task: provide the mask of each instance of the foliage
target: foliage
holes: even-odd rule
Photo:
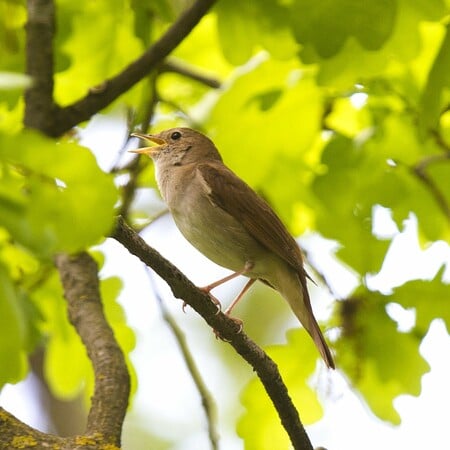
[[[432,319],[442,318],[449,328],[450,289],[441,270],[432,281],[412,280],[395,288],[389,296],[368,287],[367,278],[382,269],[391,241],[374,233],[374,212],[378,206],[388,208],[399,231],[411,213],[418,218],[420,242],[424,248],[450,238],[450,27],[448,23],[450,3],[444,0],[390,0],[362,2],[354,0],[250,0],[237,7],[233,0],[221,0],[174,52],[171,63],[222,81],[218,90],[175,69],[154,72],[113,103],[109,110],[127,109],[131,128],[146,125],[151,115],[153,130],[185,123],[203,129],[214,140],[228,165],[270,201],[294,234],[313,231],[340,244],[335,257],[357,275],[358,285],[346,298],[339,298],[325,328],[334,326],[338,331],[332,346],[336,351],[337,365],[376,415],[395,424],[400,420],[392,401],[401,394],[419,395],[421,376],[429,369],[418,349]],[[46,377],[56,395],[73,396],[91,375],[80,344],[68,326],[61,301],[61,289],[51,262],[55,253],[80,251],[102,242],[110,232],[120,199],[116,174],[133,177],[125,166],[108,174],[101,170],[90,150],[80,146],[76,133],[55,140],[23,128],[24,91],[30,84],[23,68],[26,12],[24,3],[17,0],[0,1],[0,178],[0,357],[10,362],[0,367],[0,384],[19,381],[27,375],[27,357],[39,344],[46,347]],[[188,2],[181,0],[120,0],[95,2],[59,0],[57,4],[57,32],[55,42],[55,101],[66,106],[121,70],[161,35]],[[290,332],[287,347],[272,350],[292,390],[304,399],[307,418],[317,421],[321,410],[306,384],[313,371],[314,353],[304,350],[308,363],[292,377],[292,349],[307,347],[307,339]],[[275,421],[261,404],[260,388],[251,381],[241,399],[246,410],[237,427],[248,448],[264,448],[251,442],[255,427],[247,418],[257,412],[270,430]],[[416,323],[408,332],[400,332],[385,308],[391,302],[416,310]],[[118,312],[114,326],[128,352],[133,348],[133,338]],[[57,367],[58,355],[70,350],[74,356],[70,379]],[[154,186],[148,167],[141,167],[137,186]],[[131,219],[143,216],[136,204],[128,212]],[[108,288],[110,299],[119,293],[115,280]],[[325,279],[333,280],[333,273],[325,273]]]

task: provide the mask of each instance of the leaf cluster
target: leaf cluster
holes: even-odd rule
[[[19,0],[2,0],[0,10],[0,357],[9,363],[0,367],[0,385],[21,381],[29,371],[27,357],[39,346],[45,348],[45,376],[55,395],[67,398],[92,389],[92,374],[81,343],[66,319],[62,291],[53,263],[54,255],[91,250],[109,235],[119,212],[138,228],[148,223],[148,202],[138,202],[137,192],[147,194],[156,188],[149,162],[123,158],[124,145],[133,129],[156,130],[181,125],[196,127],[211,136],[229,166],[270,202],[294,234],[315,233],[337,244],[334,256],[340,266],[352,271],[357,282],[344,296],[336,293],[337,274],[308,258],[313,271],[336,302],[323,327],[329,329],[339,368],[377,416],[393,423],[401,421],[392,401],[401,394],[420,395],[420,377],[430,369],[418,349],[433,319],[441,318],[449,328],[450,289],[443,268],[430,280],[413,279],[397,286],[387,295],[367,281],[388,262],[390,248],[411,215],[418,220],[418,240],[424,252],[435,243],[450,239],[450,28],[448,22],[450,4],[443,0],[390,0],[361,2],[356,0],[250,0],[237,5],[234,0],[221,0],[163,62],[142,71],[138,81],[111,96],[99,113],[122,120],[123,141],[109,151],[117,163],[107,169],[100,168],[92,149],[81,145],[82,128],[94,125],[84,119],[55,138],[24,127],[27,122],[27,92],[37,88],[37,80],[25,75],[27,6]],[[74,114],[96,96],[107,95],[117,76],[153,45],[191,3],[183,0],[100,0],[96,2],[57,0],[54,21],[53,64],[48,75],[52,87],[50,109]],[[315,356],[303,331],[290,331],[285,346],[270,349],[310,423],[321,416],[321,408],[308,383],[315,370]],[[267,435],[278,436],[258,386],[252,380],[243,393],[242,402],[246,410],[237,427],[248,448],[274,448],[267,436],[260,433],[261,443],[253,439],[255,423],[264,423]],[[132,350],[135,340],[116,301],[122,280],[102,280],[106,312],[126,353]],[[416,311],[416,323],[405,333],[387,313],[391,303]],[[375,216],[381,207],[388,210],[397,231],[386,236],[376,232]],[[70,369],[61,364],[65,351],[72,354]],[[302,353],[302,370],[292,363]],[[158,214],[159,202],[149,207]],[[398,265],[410,263],[398,256]]]

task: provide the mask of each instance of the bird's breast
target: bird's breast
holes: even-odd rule
[[[192,184],[186,187],[173,198],[169,207],[177,226],[186,239],[203,254],[215,263],[234,271],[242,270],[248,261],[256,264],[266,252],[265,248],[254,239],[237,220],[221,208],[214,204],[203,190]]]

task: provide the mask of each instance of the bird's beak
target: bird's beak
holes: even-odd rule
[[[154,156],[158,154],[162,146],[168,143],[163,139],[154,135],[149,135],[138,133],[132,133],[131,136],[141,138],[139,139],[147,140],[153,142],[158,145],[157,146],[138,148],[140,149],[129,150],[129,152],[140,154],[146,154],[150,156],[150,157]]]

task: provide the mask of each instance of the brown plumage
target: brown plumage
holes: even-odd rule
[[[253,279],[259,279],[278,291],[288,302],[297,317],[313,339],[321,355],[328,367],[334,368],[333,358],[313,314],[307,287],[307,274],[303,266],[302,254],[296,242],[271,207],[242,180],[223,164],[221,156],[210,139],[198,132],[187,128],[174,128],[155,135],[136,135],[159,144],[154,147],[142,148],[134,152],[147,154],[154,159],[158,185],[179,229],[185,237],[207,257],[218,264]]]

